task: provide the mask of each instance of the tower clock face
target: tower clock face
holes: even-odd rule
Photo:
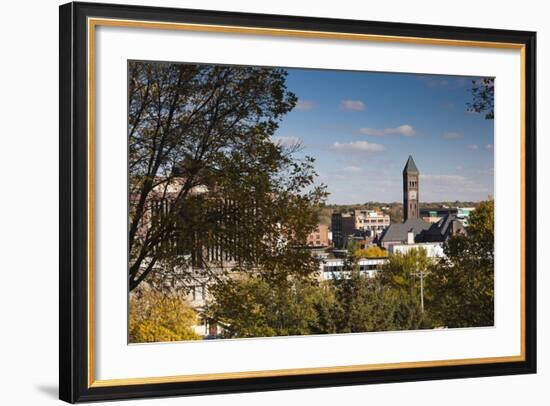
[[[409,200],[416,200],[417,198],[417,192],[415,190],[411,190],[410,192],[409,190]]]

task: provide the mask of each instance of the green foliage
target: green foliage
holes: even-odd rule
[[[334,275],[332,280],[320,282],[312,276],[307,278],[269,279],[259,275],[252,276],[246,275],[241,278],[232,278],[219,283],[210,290],[214,297],[207,314],[225,327],[225,337],[248,337],[361,332],[426,328],[429,324],[421,311],[418,292],[384,284],[381,278],[371,278],[360,273],[355,260],[351,254],[345,261],[344,271]]]
[[[422,328],[423,318],[418,298],[411,295],[409,291],[385,286],[379,278],[371,278],[361,275],[358,271],[354,270],[347,275],[336,279],[333,287],[337,305],[333,307],[333,318],[336,330],[341,333],[416,329]]]
[[[427,280],[427,288],[429,293],[427,297],[429,309],[435,324],[450,327],[465,327],[492,326],[494,322],[494,201],[486,201],[478,204],[475,211],[470,214],[466,235],[457,235],[449,239],[444,248],[447,259],[441,262]]]
[[[155,291],[149,288],[145,288],[131,295],[129,303],[129,342],[134,343],[197,340],[201,337],[194,332],[193,326],[197,324],[197,316],[195,311],[182,299],[174,295]]]
[[[359,272],[353,242],[348,248],[350,253],[345,260],[343,271],[333,275],[333,280],[320,283],[312,279],[307,280],[295,279],[281,280],[252,277],[231,281],[219,287],[215,292],[216,301],[214,314],[228,326],[228,337],[342,333],[418,329],[437,327],[472,327],[493,325],[494,282],[493,277],[494,257],[494,202],[481,202],[470,215],[467,234],[452,236],[443,247],[447,258],[439,260],[430,259],[424,249],[413,249],[404,254],[391,255],[376,277],[372,278],[364,276]],[[421,308],[420,274],[423,275],[425,305],[425,312]]]
[[[241,278],[230,279],[219,283],[211,288],[211,293],[217,298],[208,309],[209,316],[220,323],[225,328],[224,337],[228,338],[241,337],[261,337],[310,334],[316,330],[320,317],[317,313],[316,308],[322,301],[322,292],[316,281],[309,279],[295,279],[267,280],[259,276],[245,275]]]
[[[380,279],[384,285],[400,289],[406,289],[410,291],[418,289],[417,278],[421,272],[425,275],[430,271],[432,264],[424,248],[419,248],[410,250],[404,254],[395,254],[390,256],[388,261],[382,268],[380,275]]]

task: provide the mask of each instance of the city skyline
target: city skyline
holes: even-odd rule
[[[493,120],[486,120],[484,115],[468,112],[467,103],[472,101],[471,86],[479,77],[452,76],[301,69],[287,69],[287,88],[298,96],[297,106],[283,117],[274,139],[283,144],[302,143],[302,148],[298,154],[314,157],[319,182],[326,184],[330,193],[327,204],[359,204],[369,201],[395,202],[401,200],[401,171],[408,156],[412,154],[420,170],[420,202],[447,201],[482,201],[494,193]]]

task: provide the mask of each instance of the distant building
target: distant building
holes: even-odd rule
[[[438,208],[420,209],[420,217],[424,220],[431,223],[435,223],[439,221],[443,218],[449,215],[454,216],[458,220],[466,227],[468,226],[468,221],[470,213],[476,209],[473,207],[456,207],[452,208]]]
[[[465,233],[465,228],[461,221],[455,215],[448,215],[435,223],[430,223],[420,219],[409,220],[401,224],[392,224],[381,236],[379,240],[379,245],[384,248],[389,249],[391,245],[400,244],[444,242],[451,236],[456,234]]]
[[[424,216],[419,217],[419,181],[419,171],[412,157],[410,155],[403,171],[403,190],[404,212],[404,222],[401,224],[392,224],[383,231],[378,240],[378,244],[390,252],[394,251],[390,246],[403,245],[409,245],[421,243],[441,243],[446,241],[450,236],[465,232],[464,224],[458,217],[458,209],[450,209],[446,208],[423,211]]]
[[[329,246],[329,233],[327,225],[319,224],[315,230],[308,235],[306,243],[308,247],[325,247]]]
[[[410,232],[413,236],[413,243],[416,242],[418,236],[429,229],[433,225],[419,218],[415,219],[410,219],[402,223],[395,223],[390,225],[381,235],[379,239],[379,244],[382,248],[389,249],[390,245],[397,244],[404,244],[409,243]]]
[[[457,217],[462,223],[466,228],[469,224],[469,217],[472,211],[476,210],[475,209],[474,207],[465,207],[463,208],[457,208]]]
[[[410,219],[415,219],[419,217],[419,171],[411,155],[409,157],[403,171],[403,217],[405,222]]]
[[[368,237],[374,237],[378,235],[390,225],[390,216],[383,213],[374,210],[356,209],[354,215],[355,213],[355,227],[357,230],[366,231]]]
[[[412,250],[421,248],[425,250],[428,258],[439,258],[444,257],[443,244],[442,242],[430,242],[428,243],[421,243],[393,244],[388,247],[388,252],[390,255],[399,254],[403,255],[407,253]]]
[[[333,244],[335,248],[340,249],[346,248],[347,241],[350,236],[354,235],[355,231],[355,217],[350,214],[345,214],[337,212],[333,212],[331,219],[331,227]]]
[[[332,258],[334,259],[327,259],[321,262],[320,280],[330,280],[341,277],[346,277],[350,271],[344,271],[344,259]],[[366,258],[358,260],[357,266],[358,264],[358,269],[361,275],[369,277],[374,277],[382,265],[388,262],[388,258]]]
[[[443,217],[450,215],[454,215],[456,216],[458,212],[458,208],[425,208],[420,210],[420,216],[423,220],[431,223],[435,223],[439,221]]]

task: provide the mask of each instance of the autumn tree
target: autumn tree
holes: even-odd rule
[[[129,307],[129,341],[133,343],[196,340],[202,338],[192,330],[198,320],[196,312],[179,295],[162,293],[155,290],[146,288],[142,289],[130,296]]]
[[[388,255],[387,251],[386,250],[375,245],[373,245],[363,249],[359,249],[355,250],[354,255],[354,257],[358,260],[364,258],[368,258],[387,257]]]
[[[308,273],[317,266],[314,260],[302,250],[297,249],[317,223],[317,211],[313,210],[325,197],[324,187],[314,185],[315,174],[312,158],[295,159],[298,146],[286,147],[271,141],[281,118],[296,105],[296,96],[285,87],[286,73],[283,69],[131,61],[129,65],[128,109],[129,177],[129,287],[132,292],[145,280],[158,282],[159,286],[176,281],[184,284],[197,277],[190,269],[200,269],[202,279],[210,268],[222,268],[222,261],[232,261],[238,270],[261,269],[274,275],[283,272]],[[208,248],[216,248],[216,255],[208,254]]]
[[[466,230],[466,234],[459,234],[452,237],[445,243],[444,248],[446,259],[439,264],[427,280],[429,295],[429,307],[432,317],[437,324],[448,327],[467,327],[492,326],[494,322],[494,200],[479,203],[469,217],[469,224]]]

